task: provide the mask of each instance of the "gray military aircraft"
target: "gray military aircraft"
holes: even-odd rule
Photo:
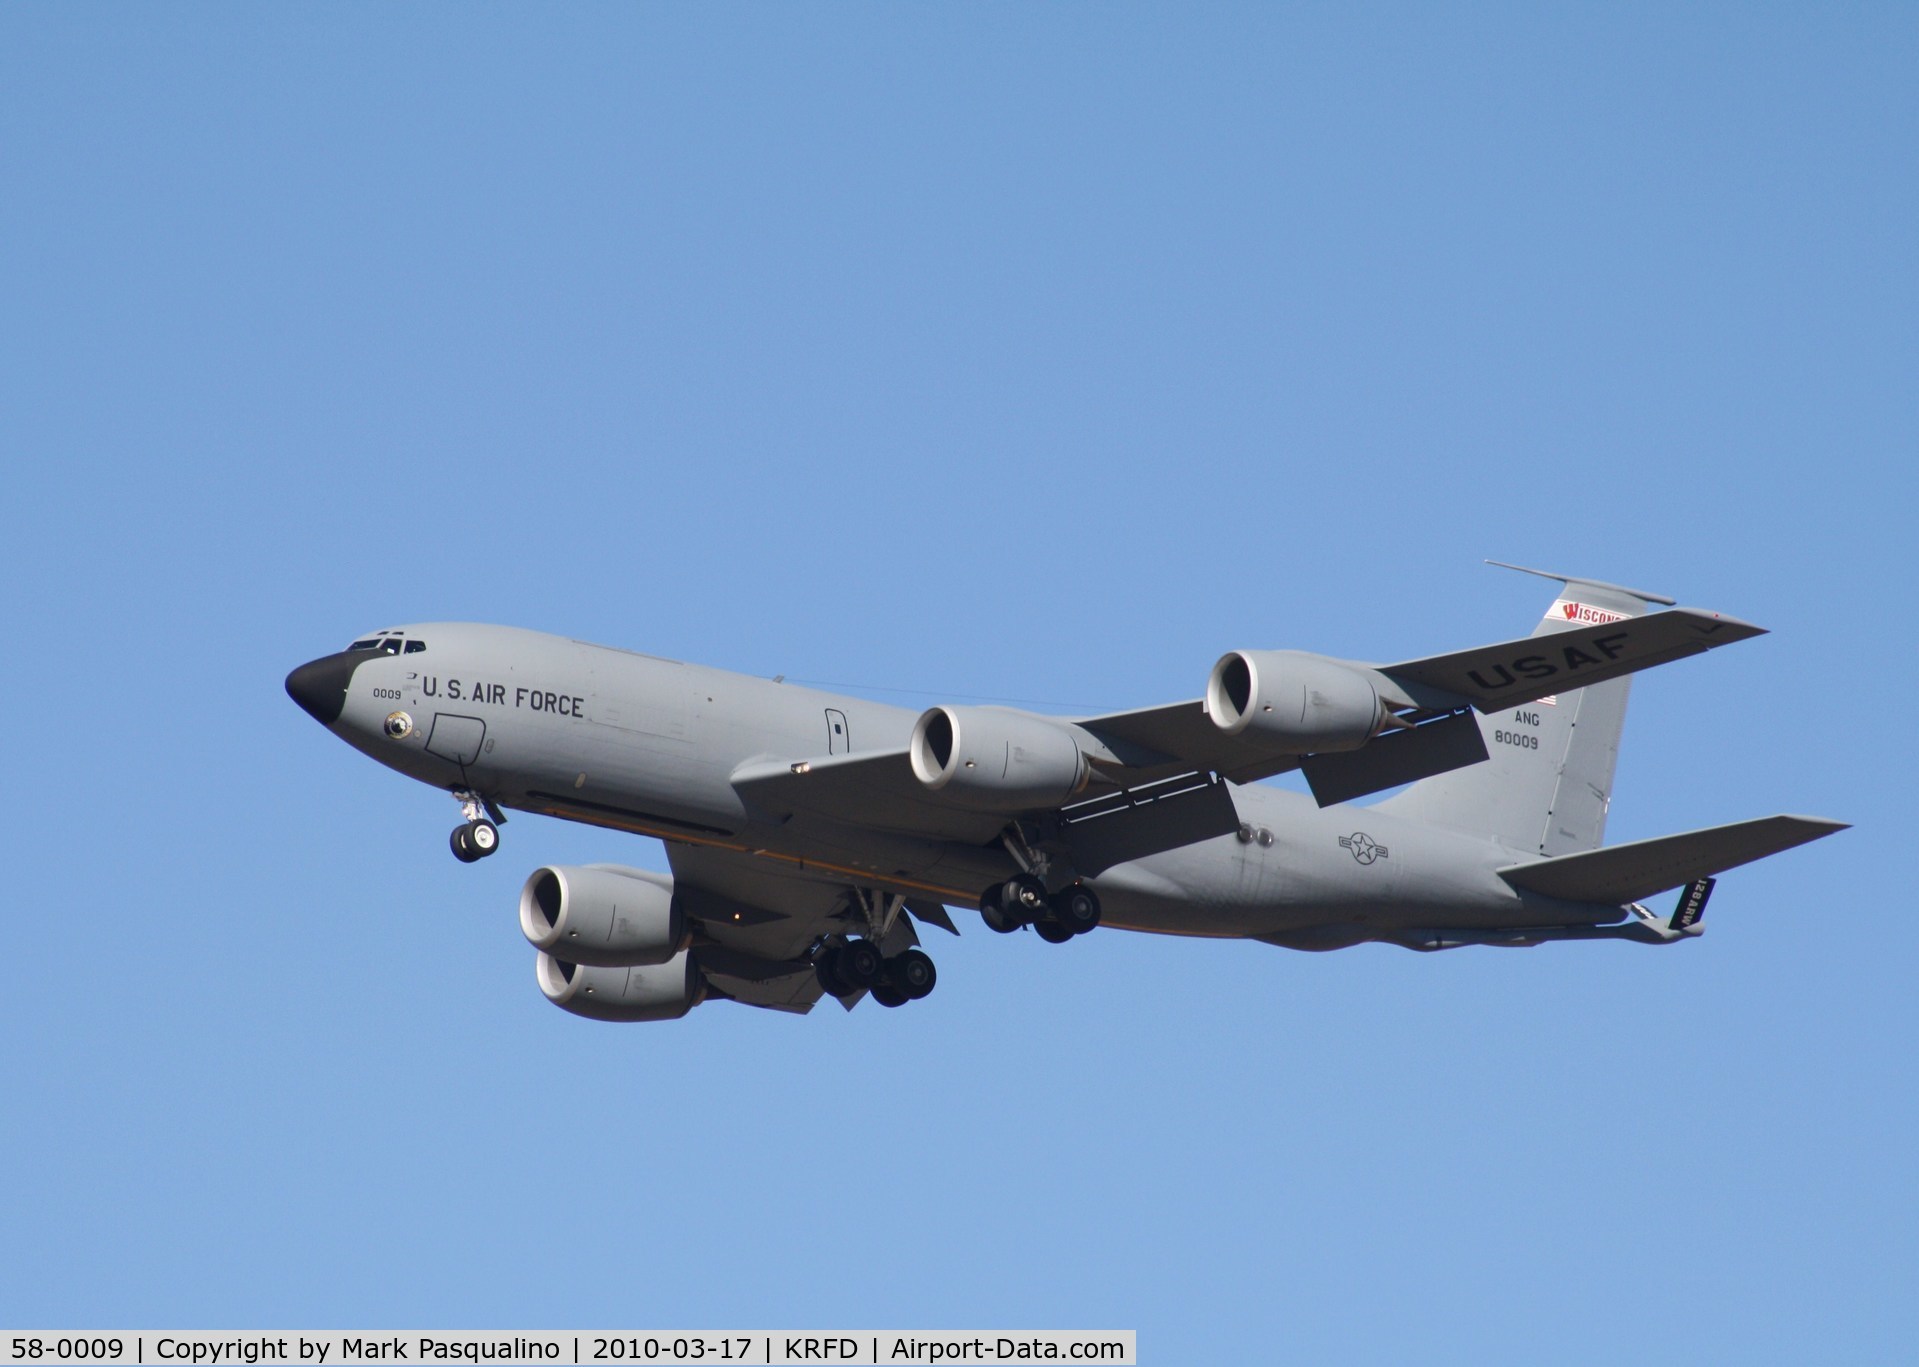
[[[492,856],[509,807],[662,839],[673,876],[614,865],[540,867],[524,883],[518,909],[547,999],[580,1016],[623,1021],[674,1019],[712,997],[803,1013],[828,994],[850,1009],[865,994],[890,1007],[926,996],[936,979],[914,923],[958,933],[946,906],[976,906],[987,927],[1063,943],[1102,925],[1163,934],[1242,938],[1308,951],[1379,941],[1419,950],[1601,938],[1669,945],[1698,935],[1715,874],[1845,828],[1844,823],[1785,814],[1611,847],[1601,847],[1631,673],[1762,634],[1762,628],[1618,585],[1527,570],[1565,586],[1531,637],[1381,666],[1286,650],[1228,652],[1213,667],[1201,699],[1074,719],[993,706],[936,706],[920,712],[510,627],[432,623],[374,632],[289,674],[287,693],[339,738],[392,769],[453,794],[464,812],[450,845],[462,862]],[[1298,769],[1312,796],[1256,782]],[[1661,917],[1644,900],[1677,888],[1677,906]],[[1409,784],[1369,808],[1352,800]]]

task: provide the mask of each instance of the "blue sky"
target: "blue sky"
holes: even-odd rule
[[[0,425],[7,467],[4,832],[13,928],[0,977],[0,1323],[81,1326],[1137,1327],[1143,1360],[1882,1362],[1910,1350],[1915,1233],[1910,677],[1919,343],[1919,22],[1910,6],[10,7],[0,11]],[[1859,829],[1723,879],[1700,944],[1328,954],[1103,932],[1060,949],[962,924],[933,998],[909,1010],[783,1016],[716,1004],[670,1026],[597,1027],[545,1004],[512,911],[519,879],[541,861],[664,863],[658,845],[522,816],[485,865],[446,855],[452,803],[355,757],[283,697],[285,671],[373,626],[450,618],[518,623],[757,673],[840,682],[914,705],[960,694],[1115,707],[1192,696],[1222,650],[1259,645],[1401,659],[1526,631],[1552,589],[1479,563],[1486,556],[1618,580],[1764,623],[1773,636],[1648,676],[1635,690],[1609,835],[1617,841],[1785,810],[1852,819]]]

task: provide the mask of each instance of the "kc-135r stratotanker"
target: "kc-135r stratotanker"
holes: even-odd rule
[[[541,867],[523,885],[519,910],[545,996],[568,1011],[604,1020],[669,1020],[711,997],[804,1012],[823,995],[900,1006],[933,990],[935,966],[919,946],[915,922],[957,932],[946,906],[976,906],[988,927],[1063,943],[1096,927],[1232,938],[1318,951],[1374,940],[1424,950],[1585,938],[1669,944],[1698,935],[1715,874],[1845,828],[1841,822],[1784,815],[1601,848],[1631,673],[1762,634],[1760,627],[1614,584],[1547,574],[1565,586],[1531,637],[1402,663],[1377,666],[1289,650],[1235,650],[1214,664],[1201,699],[1076,719],[990,706],[937,706],[921,712],[509,627],[434,623],[376,632],[291,672],[286,690],[309,714],[358,750],[459,800],[466,820],[452,832],[453,854],[468,862],[494,854],[507,807],[661,838],[674,875],[612,865]],[[1256,782],[1298,769],[1312,796]],[[1677,888],[1678,905],[1662,917],[1642,902]],[[1370,808],[1352,800],[1408,784]]]

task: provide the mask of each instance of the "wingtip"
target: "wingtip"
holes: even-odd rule
[[[1708,646],[1731,643],[1770,634],[1770,629],[1725,613],[1689,606],[1674,606],[1670,611],[1683,614],[1692,621],[1694,628],[1703,635],[1720,637],[1720,640],[1708,640]]]
[[[1795,814],[1781,814],[1783,819],[1802,826],[1816,829],[1818,834],[1812,838],[1819,838],[1853,828],[1852,823],[1814,816]]]

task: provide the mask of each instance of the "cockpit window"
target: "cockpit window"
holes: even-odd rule
[[[373,639],[355,640],[346,650],[350,651],[373,650],[379,645],[378,641]]]
[[[420,640],[410,640],[405,643],[404,653],[418,653],[423,652],[426,648],[426,644]]]
[[[385,654],[396,655],[402,653],[402,639],[397,637],[390,637],[379,642],[376,648]]]

